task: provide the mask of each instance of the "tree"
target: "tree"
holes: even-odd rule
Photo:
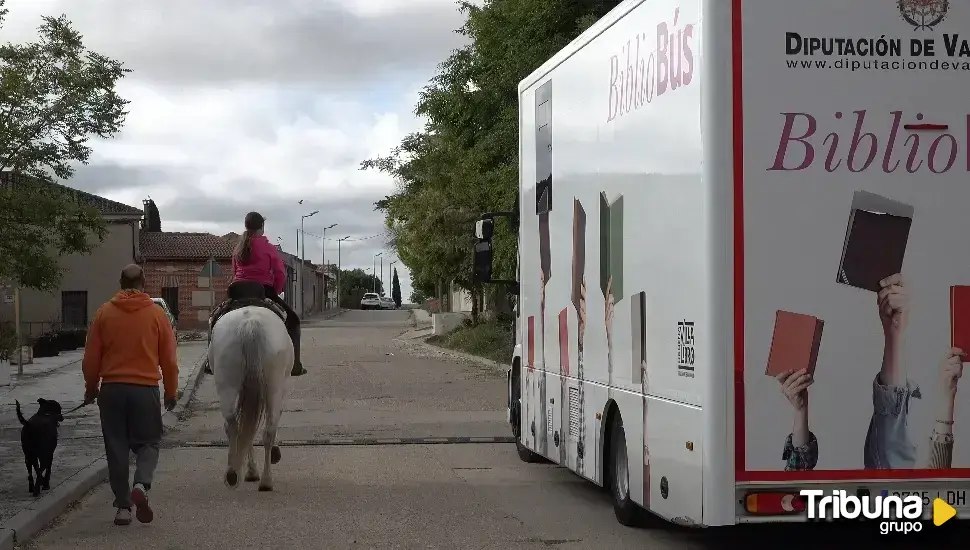
[[[472,281],[473,222],[485,211],[518,208],[518,82],[619,3],[615,0],[486,0],[482,6],[459,1],[460,8],[468,17],[458,32],[469,38],[471,43],[454,51],[439,67],[438,72],[421,93],[415,112],[428,120],[423,130],[408,136],[388,155],[363,162],[361,169],[375,169],[391,175],[398,182],[395,192],[374,205],[385,214],[393,248],[411,271],[415,287],[430,293],[451,281],[473,295],[473,317],[478,313],[481,288]],[[497,223],[493,241],[495,277],[515,279],[517,227]]]
[[[351,270],[340,270],[339,275],[341,293],[344,294],[359,292],[365,293],[376,291],[381,295],[384,291],[381,281],[373,275],[365,272],[363,269],[358,268]]]
[[[59,262],[61,256],[90,252],[106,235],[105,224],[96,209],[84,205],[77,192],[55,183],[55,179],[70,179],[77,164],[87,164],[91,153],[89,141],[92,137],[105,139],[114,136],[125,122],[127,102],[114,91],[117,83],[128,71],[120,62],[84,48],[81,34],[74,30],[66,16],[42,18],[38,41],[20,45],[9,43],[0,45],[0,216],[0,259],[0,279],[26,287],[49,291],[57,288],[63,275]],[[0,28],[8,12],[4,0],[0,0]]]
[[[419,289],[414,288],[409,298],[410,303],[416,304],[420,305],[425,303],[428,299],[428,295],[423,291]]]
[[[397,270],[395,267],[393,271],[392,283],[392,287],[391,296],[395,303],[397,307],[400,307],[402,302],[401,289]]]

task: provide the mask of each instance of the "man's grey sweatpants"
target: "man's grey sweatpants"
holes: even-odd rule
[[[114,506],[118,508],[131,508],[129,476],[129,451],[136,455],[134,483],[144,485],[148,490],[151,486],[159,455],[159,446],[163,429],[159,387],[117,383],[106,383],[101,386],[98,402],[111,488],[115,498]]]

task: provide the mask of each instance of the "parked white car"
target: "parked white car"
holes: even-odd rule
[[[361,310],[378,309],[382,308],[380,297],[377,293],[367,293],[363,295],[360,304]]]
[[[381,309],[393,310],[398,308],[395,302],[392,298],[386,296],[382,296],[380,300]]]

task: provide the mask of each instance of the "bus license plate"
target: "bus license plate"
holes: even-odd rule
[[[923,499],[924,509],[928,508],[931,509],[933,501],[938,497],[955,508],[967,508],[967,499],[966,490],[935,489],[925,490],[900,490],[884,489],[880,492],[882,496],[896,496],[903,498],[910,496],[919,496]]]

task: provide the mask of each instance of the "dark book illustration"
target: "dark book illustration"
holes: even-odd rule
[[[818,356],[824,324],[822,320],[813,316],[778,310],[776,316],[767,365],[765,374],[773,377],[789,371],[796,371],[804,369],[810,374],[814,373]]]
[[[646,357],[646,296],[645,292],[640,292],[631,296],[631,326],[632,363],[632,380],[634,384],[643,384],[645,381]]]
[[[569,341],[568,326],[568,308],[564,308],[558,313],[559,337],[559,345],[561,376],[565,377],[570,376],[569,348],[568,341]]]
[[[853,198],[837,280],[842,284],[876,292],[880,290],[879,281],[901,271],[914,211],[912,206],[878,195],[863,191],[856,191]]]
[[[571,298],[573,306],[577,312],[580,310],[582,297],[582,286],[585,273],[586,255],[586,213],[581,203],[578,199],[574,199],[573,226],[572,274],[572,281]]]
[[[605,192],[600,192],[600,284],[602,293],[606,296],[610,279],[612,278],[612,295],[616,304],[623,298],[623,195],[618,196],[611,204],[608,200]]]
[[[950,315],[951,347],[959,348],[970,355],[970,286],[950,286]]]

